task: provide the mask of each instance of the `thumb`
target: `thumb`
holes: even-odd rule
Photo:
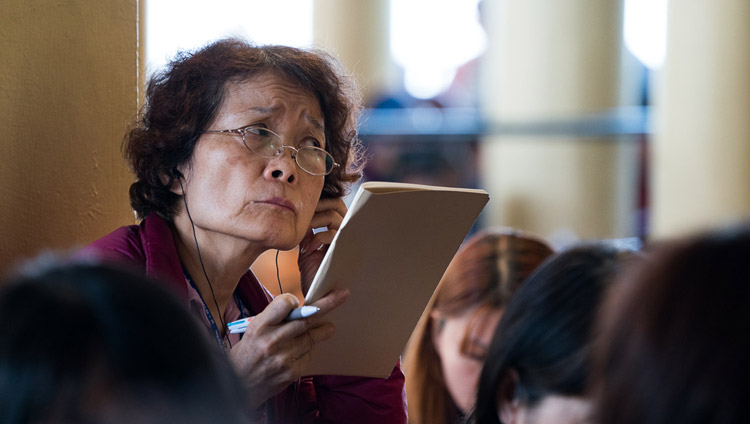
[[[289,293],[285,293],[275,297],[265,309],[252,320],[255,321],[259,324],[272,325],[280,324],[284,318],[288,316],[291,310],[299,306],[299,301],[297,297]]]

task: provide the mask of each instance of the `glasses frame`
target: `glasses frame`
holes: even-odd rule
[[[319,176],[329,175],[336,168],[341,167],[329,152],[321,148],[313,146],[304,146],[299,149],[285,144],[283,138],[277,133],[267,128],[255,125],[248,125],[241,128],[220,130],[207,130],[203,133],[230,135],[241,135],[243,146],[251,152],[259,156],[267,158],[275,158],[283,154],[285,148],[293,150],[292,157],[299,168],[310,175]],[[279,139],[281,143],[281,147],[277,149],[274,155],[268,156],[257,152],[251,149],[246,143],[245,136],[249,129],[258,129],[272,134]],[[300,163],[298,157],[298,153],[305,149],[310,149],[322,152],[330,158],[332,163],[331,169],[324,173],[314,173],[303,167]]]

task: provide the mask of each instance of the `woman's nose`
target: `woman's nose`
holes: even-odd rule
[[[297,173],[298,172],[296,161],[296,152],[294,148],[285,149],[289,146],[283,146],[279,150],[277,156],[269,161],[264,172],[264,177],[275,180],[284,181],[290,183],[297,181]],[[289,154],[286,154],[285,150],[289,150]]]

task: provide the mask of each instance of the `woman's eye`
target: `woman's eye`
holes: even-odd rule
[[[300,147],[316,147],[321,148],[322,144],[316,139],[311,137],[307,137],[300,145]]]
[[[469,342],[468,346],[465,347],[461,353],[465,356],[469,358],[483,363],[487,356],[487,348],[478,344],[473,342]]]

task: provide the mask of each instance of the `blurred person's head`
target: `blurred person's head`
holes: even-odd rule
[[[658,246],[650,254],[649,259],[630,270],[609,296],[602,310],[602,343],[595,353],[595,370],[592,384],[595,403],[594,414],[599,422],[608,424],[629,423],[651,424],[664,423],[750,423],[750,411],[746,406],[750,382],[750,268],[750,227],[694,236]]]
[[[474,235],[461,247],[447,269],[410,340],[405,357],[406,383],[410,422],[436,424],[452,422],[470,410],[473,405],[479,373],[495,327],[507,303],[526,277],[553,252],[547,243],[530,235],[507,229],[488,229]]]
[[[480,379],[473,422],[503,424],[588,423],[590,403],[585,395],[593,340],[592,336],[597,308],[607,289],[622,265],[622,252],[608,245],[594,244],[575,247],[555,255],[538,268],[521,287],[509,304],[495,332]]]
[[[159,285],[126,271],[93,264],[43,265],[43,270],[14,277],[3,284],[0,290],[0,422],[8,424],[50,422],[144,423],[171,422],[197,423],[210,422],[236,423],[245,421],[243,389],[226,358],[208,339],[185,307]]]

